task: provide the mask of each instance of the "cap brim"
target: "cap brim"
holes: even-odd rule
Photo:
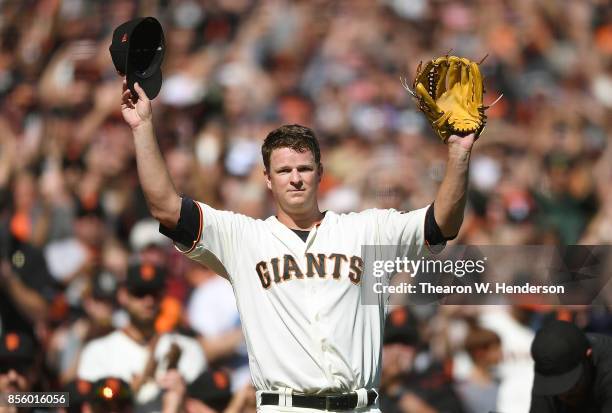
[[[145,92],[147,96],[150,100],[154,99],[158,94],[161,88],[162,84],[162,76],[161,69],[159,69],[148,78],[143,78],[132,72],[128,69],[127,80],[128,86],[134,95],[137,95],[134,87],[134,83],[138,83]]]
[[[150,285],[144,285],[128,287],[128,292],[132,295],[137,295],[135,296],[150,294],[155,295],[163,292],[165,285],[152,284]]]
[[[18,369],[27,369],[32,367],[32,363],[35,359],[34,355],[22,354],[15,354],[11,355],[0,355],[0,364],[6,367],[12,367]]]
[[[569,390],[578,382],[582,375],[584,370],[583,363],[581,363],[570,371],[560,375],[553,376],[540,374],[536,371],[534,375],[533,394],[541,396],[552,396],[561,394]]]

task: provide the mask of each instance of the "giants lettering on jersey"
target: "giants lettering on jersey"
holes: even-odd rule
[[[300,268],[295,258],[291,255],[286,254],[281,258],[272,258],[269,262],[261,261],[256,264],[256,270],[263,288],[266,289],[270,288],[272,282],[277,283],[294,279],[306,279],[315,277],[324,278],[330,277],[334,279],[340,279],[342,273],[347,271],[349,280],[356,285],[360,283],[364,267],[362,258],[358,256],[351,256],[350,258],[343,254],[333,253],[329,255],[306,253],[306,268]]]

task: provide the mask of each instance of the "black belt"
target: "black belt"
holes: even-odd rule
[[[338,411],[355,409],[357,405],[358,397],[357,393],[353,392],[352,393],[328,395],[306,395],[292,394],[292,407],[308,408],[322,410]],[[279,394],[275,393],[269,393],[263,392],[261,395],[261,405],[279,405]],[[375,390],[367,390],[368,399],[367,406],[373,405],[376,401],[378,394]]]

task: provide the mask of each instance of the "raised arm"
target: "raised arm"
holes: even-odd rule
[[[436,196],[434,212],[435,219],[443,235],[447,239],[452,239],[457,235],[463,221],[467,190],[470,155],[475,138],[475,134],[471,134],[464,137],[455,136],[455,135],[450,136],[447,142],[448,148],[448,158],[445,175]]]
[[[153,128],[151,103],[142,88],[136,82],[135,87],[139,99],[135,102],[125,80],[123,84],[122,104],[121,108],[124,119],[132,129],[135,147],[138,173],[141,185],[150,211],[153,217],[166,227],[172,229],[176,226],[179,218],[181,206],[181,200],[173,184],[158,145]]]
[[[31,322],[36,323],[45,321],[48,313],[49,306],[39,291],[25,284],[17,273],[13,269],[8,261],[2,260],[0,263],[0,291],[4,290],[7,293],[9,301],[12,301],[16,309]]]

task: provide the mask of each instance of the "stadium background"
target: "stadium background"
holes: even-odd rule
[[[606,0],[479,0],[377,0],[333,1],[168,0],[164,1],[0,0],[0,203],[3,227],[39,259],[28,270],[35,279],[48,270],[50,277],[36,292],[45,300],[44,311],[25,317],[23,328],[32,332],[44,348],[39,388],[57,389],[74,379],[79,350],[65,348],[66,337],[81,322],[91,322],[83,304],[103,277],[124,279],[129,261],[136,257],[165,265],[169,279],[158,329],[206,330],[207,320],[218,316],[193,310],[192,291],[214,280],[213,274],[186,261],[160,236],[150,218],[138,183],[131,134],[119,112],[121,83],[107,51],[113,27],[135,16],[155,15],[163,24],[167,41],[162,92],[153,103],[158,139],[178,191],[216,207],[264,218],[273,212],[263,183],[259,147],[267,132],[280,124],[297,123],[311,126],[320,138],[325,172],[320,195],[322,207],[340,212],[374,207],[408,209],[422,207],[432,200],[442,177],[446,152],[401,86],[399,76],[411,77],[419,62],[449,52],[478,60],[488,55],[481,68],[486,78],[486,102],[491,103],[501,92],[505,97],[488,112],[489,122],[472,158],[469,201],[465,222],[456,243],[498,245],[563,244],[608,244],[612,239],[612,147],[612,10]],[[572,320],[586,330],[612,334],[610,307],[535,308],[531,307],[442,307],[411,308],[411,328],[418,333],[418,353],[446,367],[454,360],[452,373],[447,368],[437,381],[410,361],[402,392],[430,399],[434,411],[461,411],[438,405],[443,386],[459,387],[469,374],[464,339],[483,326],[498,333],[504,356],[498,369],[515,400],[513,411],[521,412],[528,401],[530,363],[528,349],[534,330],[550,316]],[[508,390],[499,389],[498,404],[508,406]],[[234,352],[245,355],[239,340],[233,340]],[[121,312],[115,311],[114,324],[121,325]],[[236,334],[231,327],[218,335]]]

